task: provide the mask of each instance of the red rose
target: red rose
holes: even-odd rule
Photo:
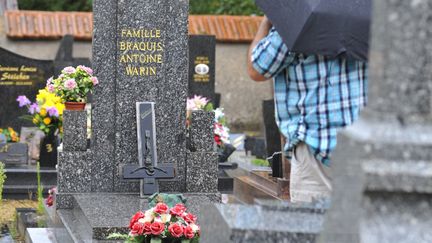
[[[145,225],[145,224],[138,222],[137,222],[132,226],[131,233],[133,235],[142,235],[144,233]]]
[[[214,135],[214,139],[217,145],[221,145],[221,140],[219,135]]]
[[[172,209],[171,207],[170,213],[173,215],[178,216],[182,216],[185,211],[186,211],[186,207],[182,204],[176,204]]]
[[[145,222],[147,223],[144,223],[144,227],[143,232],[144,235],[150,235],[152,234],[151,225],[153,225],[149,222]]]
[[[182,217],[184,218],[183,219],[188,223],[194,223],[196,222],[197,218],[196,216],[190,213],[188,213]]]
[[[163,203],[159,203],[155,206],[154,211],[155,212],[159,214],[163,214],[167,213],[169,209],[167,205]]]
[[[49,195],[47,199],[46,200],[46,205],[49,207],[53,206],[54,202],[54,200],[53,195]]]
[[[183,227],[180,225],[176,223],[172,224],[168,227],[168,229],[169,231],[172,236],[176,238],[180,238],[183,234]]]
[[[152,223],[150,227],[151,229],[151,233],[154,235],[160,235],[165,229],[165,225],[163,223],[157,222],[153,222],[155,223]]]
[[[185,227],[184,228],[184,234],[187,239],[192,239],[195,235],[191,226],[187,226]]]
[[[138,223],[138,220],[145,217],[145,214],[142,212],[140,211],[136,213],[132,218],[129,225],[129,228],[132,229],[132,228],[137,221]]]

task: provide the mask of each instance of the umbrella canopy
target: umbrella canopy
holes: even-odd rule
[[[361,60],[367,60],[368,56],[371,9],[371,0],[256,0],[257,5],[263,10],[278,32],[289,49],[293,52],[308,54],[318,54],[333,57],[344,55],[350,58]]]

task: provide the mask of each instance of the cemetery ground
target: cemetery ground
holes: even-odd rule
[[[37,201],[33,200],[20,200],[4,199],[0,204],[0,239],[6,235],[10,235],[8,237],[14,238],[16,242],[24,242],[24,236],[18,235],[16,228],[16,209],[21,208],[37,208]]]

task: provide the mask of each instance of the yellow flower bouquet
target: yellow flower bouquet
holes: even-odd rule
[[[58,131],[60,135],[63,133],[62,120],[63,122],[63,113],[65,106],[61,98],[50,92],[46,89],[41,89],[36,98],[36,102],[32,103],[26,96],[19,96],[17,100],[19,104],[19,107],[27,107],[28,111],[30,115],[24,117],[30,120],[42,131],[47,135]]]

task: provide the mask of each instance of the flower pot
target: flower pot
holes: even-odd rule
[[[42,167],[49,167],[53,168],[56,166],[57,162],[57,157],[58,137],[53,133],[55,132],[50,132],[50,134],[46,135],[43,140],[41,144],[40,150],[40,154],[39,159],[41,168]]]
[[[79,111],[81,111],[85,109],[86,103],[80,102],[65,102],[65,106],[66,110]]]

